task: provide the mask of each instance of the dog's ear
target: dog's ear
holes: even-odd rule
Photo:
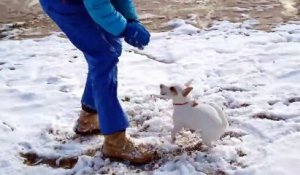
[[[181,94],[185,97],[188,96],[191,91],[193,90],[193,87],[188,87],[183,90],[183,94]]]
[[[178,93],[175,87],[173,86],[171,86],[170,89],[171,93],[175,96],[179,95],[178,94]]]
[[[184,84],[186,87],[190,87],[194,80],[195,79],[192,79],[190,80]]]

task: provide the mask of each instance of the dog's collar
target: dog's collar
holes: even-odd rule
[[[183,103],[173,103],[174,106],[180,106],[188,104],[190,102],[187,102]]]

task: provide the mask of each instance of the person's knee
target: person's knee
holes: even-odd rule
[[[115,68],[116,70],[116,67],[119,61],[119,58],[117,57],[98,57],[88,56],[90,57],[86,57],[88,64],[89,68],[89,72],[92,76],[96,74],[99,74],[97,75],[103,74],[107,75],[114,71]]]

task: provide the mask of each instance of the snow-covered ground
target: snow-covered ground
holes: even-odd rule
[[[289,175],[294,175],[300,173],[300,23],[282,25],[270,33],[252,30],[253,21],[237,24],[221,22],[206,30],[199,30],[178,20],[171,25],[178,27],[172,32],[153,34],[151,45],[141,52],[126,45],[119,66],[119,94],[125,108],[129,115],[131,126],[128,130],[128,134],[158,148],[159,159],[148,165],[136,167],[122,163],[111,162],[101,157],[100,149],[103,141],[102,136],[78,137],[73,133],[72,128],[80,108],[80,100],[86,76],[86,65],[82,55],[64,38],[57,34],[44,38],[13,41],[14,40],[0,41],[0,174],[46,174],[120,174],[198,174]],[[170,144],[171,119],[172,107],[171,102],[150,96],[159,92],[159,84],[172,82],[183,83],[194,78],[192,97],[202,103],[213,101],[223,104],[226,113],[230,122],[230,126],[225,136],[211,149],[203,149],[200,138],[188,131],[183,131],[177,138],[177,144]],[[28,166],[22,162],[32,163],[37,166]],[[25,161],[25,157],[32,159]]]

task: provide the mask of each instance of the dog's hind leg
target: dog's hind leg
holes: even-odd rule
[[[213,141],[210,137],[202,135],[202,137],[201,135],[202,140],[206,146],[211,147],[212,145],[212,141]]]
[[[172,143],[174,143],[176,139],[176,133],[177,133],[183,128],[181,127],[176,125],[175,124],[171,133],[171,139]]]
[[[213,146],[212,145],[212,141],[208,140],[203,140],[204,144],[209,147]]]

